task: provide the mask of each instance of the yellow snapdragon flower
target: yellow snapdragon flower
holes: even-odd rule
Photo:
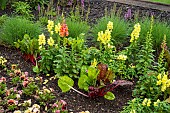
[[[52,30],[54,26],[54,21],[48,20],[48,23],[47,28],[50,33],[51,33]]]
[[[38,38],[39,45],[45,45],[46,43],[45,37],[43,33],[40,35],[39,36],[39,40]]]
[[[158,80],[162,80],[160,79],[162,78],[160,72],[157,77]]]
[[[155,103],[154,101],[154,106],[158,106],[158,105],[160,101],[159,98]]]
[[[127,56],[126,55],[122,55],[122,54],[118,56],[117,59],[120,60],[126,60],[127,58]]]
[[[105,45],[109,43],[111,38],[111,31],[107,30],[106,30],[104,34],[103,31],[99,32],[98,33],[98,37],[97,41],[99,41]]]
[[[48,42],[49,45],[52,46],[54,45],[54,41],[52,37],[50,37],[47,42]]]
[[[168,77],[164,72],[164,75],[162,79],[162,83],[166,83],[168,79]]]
[[[149,100],[148,98],[147,104],[148,108],[150,106],[151,102],[150,98]]]
[[[161,85],[162,81],[160,79],[158,82],[157,80],[157,85]]]
[[[113,22],[109,21],[107,25],[107,30],[112,30],[113,28]]]
[[[142,103],[143,106],[147,105],[146,104],[148,99],[146,98],[145,98]]]
[[[58,25],[55,25],[55,32],[58,34],[60,30],[61,26],[61,24],[59,22]]]
[[[94,57],[93,63],[92,61],[91,66],[96,67],[97,65],[97,61]]]
[[[134,30],[132,31],[131,36],[130,42],[132,42],[138,39],[139,38],[139,34],[141,30],[140,24],[138,23],[134,25]]]
[[[163,84],[161,88],[161,91],[164,92],[165,91],[167,87],[166,88],[166,84]]]

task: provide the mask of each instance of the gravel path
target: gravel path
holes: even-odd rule
[[[165,5],[160,3],[156,3],[150,2],[147,0],[106,0],[108,1],[117,2],[127,4],[138,6],[148,8],[157,9],[158,10],[170,12],[170,5]]]

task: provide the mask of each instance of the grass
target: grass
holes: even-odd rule
[[[149,0],[149,1],[162,3],[166,4],[170,4],[170,0]]]

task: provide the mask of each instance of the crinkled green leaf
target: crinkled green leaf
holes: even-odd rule
[[[72,86],[73,88],[74,82],[70,77],[66,76],[63,76],[59,78],[58,82],[58,86],[61,88],[62,92],[66,92],[70,90],[71,88]]]
[[[115,98],[115,96],[112,92],[108,92],[104,95],[104,99],[105,98],[109,100],[114,100]]]

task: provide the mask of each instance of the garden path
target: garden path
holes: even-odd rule
[[[170,5],[166,4],[156,3],[150,2],[147,0],[106,0],[108,1],[117,2],[127,4],[131,4],[132,5],[144,7],[148,8],[157,9],[158,10],[170,12]]]

